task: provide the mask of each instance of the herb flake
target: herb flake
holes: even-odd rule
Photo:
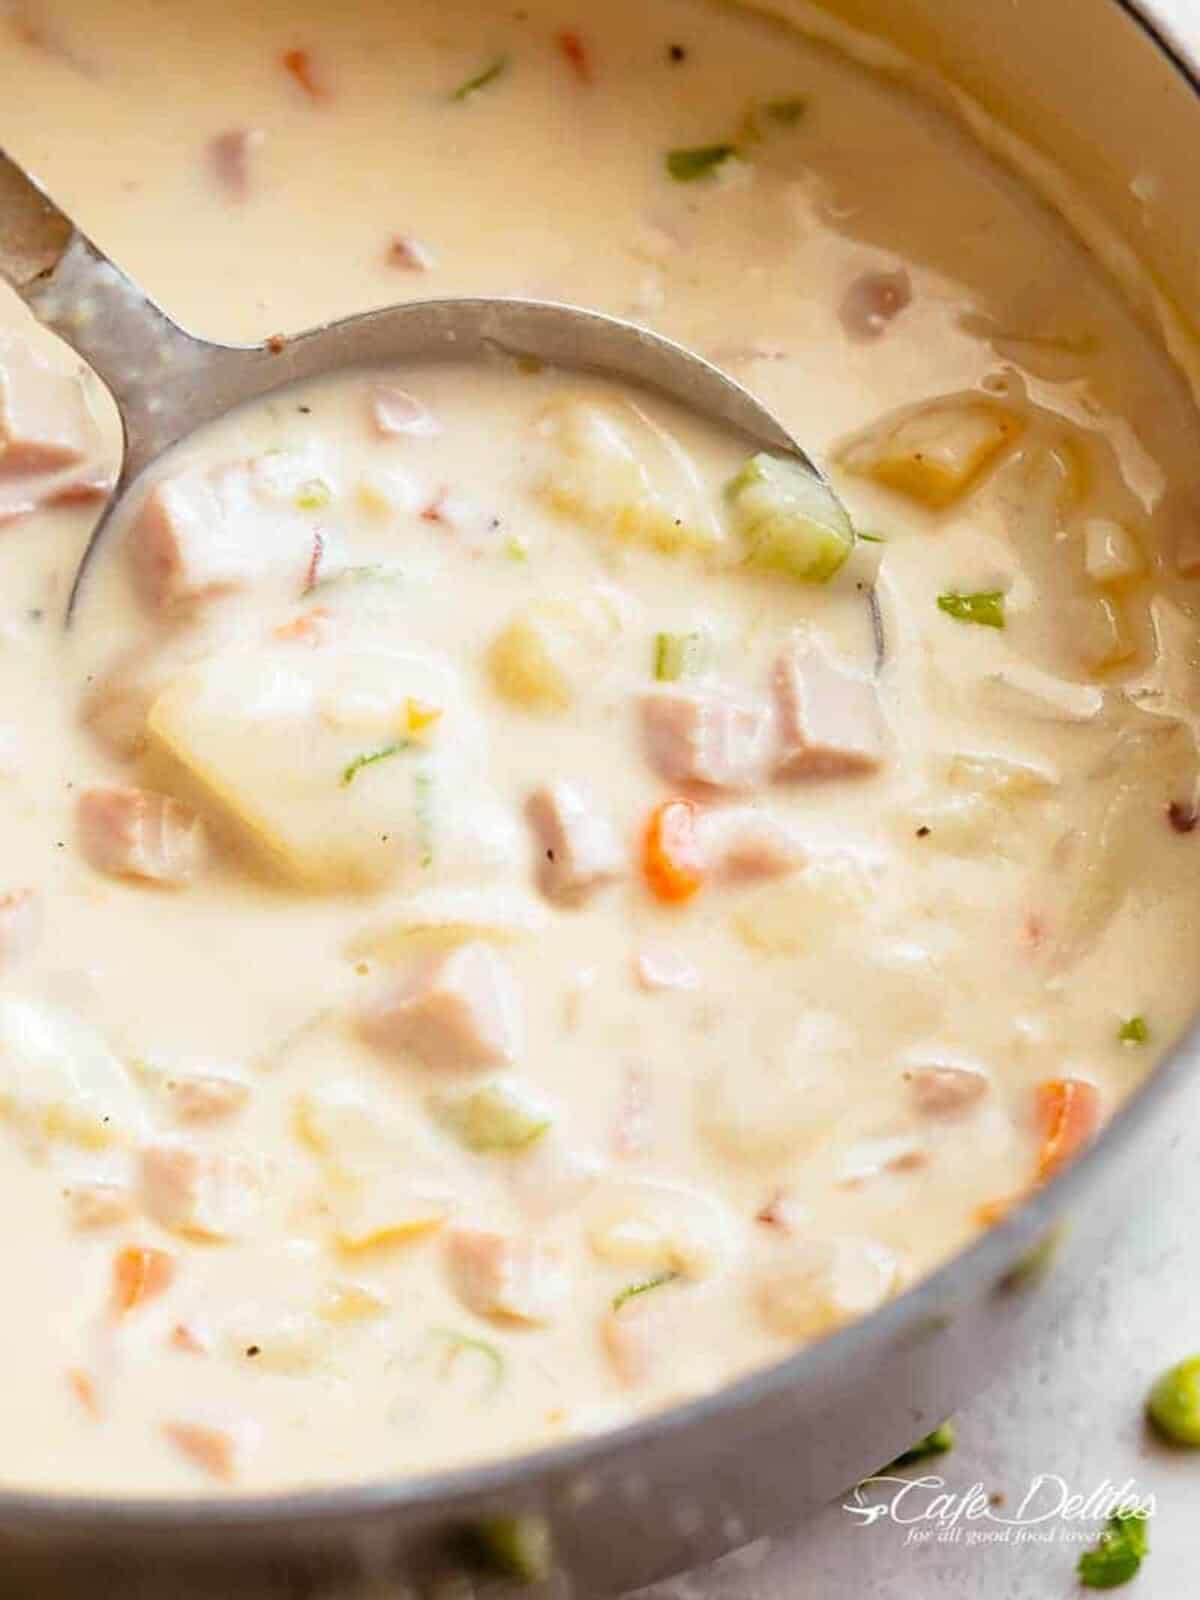
[[[937,596],[937,604],[939,609],[960,622],[1001,629],[1005,628],[1005,598],[1002,590],[969,593],[949,592]]]
[[[678,1280],[679,1274],[673,1271],[664,1271],[644,1280],[638,1281],[626,1286],[613,1297],[611,1308],[614,1312],[619,1311],[626,1303],[635,1298]]]
[[[1144,1044],[1149,1040],[1150,1031],[1145,1018],[1141,1014],[1127,1018],[1121,1022],[1117,1031],[1118,1041],[1125,1044],[1138,1045]]]
[[[1110,1518],[1095,1550],[1080,1555],[1077,1570],[1080,1582],[1085,1588],[1108,1589],[1123,1585],[1135,1576],[1149,1550],[1147,1516],[1140,1512],[1114,1514]]]
[[[450,96],[451,103],[459,103],[467,101],[479,91],[494,83],[508,68],[508,57],[503,55],[497,57],[484,69],[458,86]]]
[[[342,787],[348,787],[363,769],[391,758],[411,748],[413,740],[403,739],[388,744],[372,751],[364,752],[353,759],[343,770],[340,782]]]
[[[668,173],[676,182],[693,182],[713,174],[724,162],[736,154],[736,147],[730,142],[693,147],[678,148],[668,152],[665,159]]]
[[[490,1370],[486,1393],[489,1397],[502,1383],[505,1377],[506,1365],[503,1355],[497,1347],[489,1341],[451,1328],[438,1327],[431,1330],[433,1336],[447,1345],[447,1367],[459,1353],[470,1353],[480,1357]]]

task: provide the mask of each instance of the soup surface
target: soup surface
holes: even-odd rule
[[[653,324],[738,373],[825,463],[858,533],[808,480],[651,396],[518,362],[355,372],[272,397],[191,439],[130,496],[65,635],[63,599],[115,459],[111,409],[96,384],[11,301],[0,306],[0,1184],[9,1215],[4,1480],[96,1492],[269,1488],[438,1468],[602,1429],[722,1383],[875,1308],[1000,1218],[1080,1151],[1186,1021],[1200,976],[1194,410],[1173,372],[1057,222],[918,103],[769,23],[689,0],[612,0],[582,22],[545,0],[515,10],[422,0],[349,6],[27,3],[0,12],[3,137],[109,252],[190,328],[227,339],[266,337],[387,300],[509,292],[584,302]]]

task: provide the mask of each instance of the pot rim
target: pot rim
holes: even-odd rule
[[[724,1419],[762,1408],[800,1382],[817,1384],[873,1347],[896,1346],[928,1324],[949,1297],[1002,1281],[1030,1246],[1047,1237],[1060,1215],[1071,1207],[1194,1072],[1200,1059],[1200,1014],[1084,1153],[1050,1184],[1013,1208],[1005,1219],[878,1310],[823,1339],[707,1393],[619,1427],[515,1455],[421,1475],[230,1495],[126,1496],[0,1487],[0,1530],[36,1526],[39,1531],[69,1530],[82,1533],[164,1534],[181,1528],[206,1533],[321,1524],[433,1507],[452,1515],[455,1507],[522,1493],[542,1482],[579,1478],[648,1442],[684,1433],[719,1430]],[[1200,100],[1200,62],[1151,0],[1113,0],[1189,85]]]

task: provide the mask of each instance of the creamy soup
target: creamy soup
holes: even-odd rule
[[[612,0],[581,23],[545,0],[514,10],[429,0],[350,7],[63,1],[0,14],[4,138],[96,238],[185,324],[220,338],[266,337],[386,301],[480,291],[574,299],[654,324],[740,375],[822,460],[846,511],[802,473],[649,394],[520,361],[356,371],[269,398],[190,439],[130,494],[64,633],[63,598],[115,462],[111,406],[12,301],[0,306],[0,1186],[9,1217],[4,1480],[94,1492],[259,1489],[440,1468],[604,1429],[723,1383],[874,1310],[1002,1217],[1082,1150],[1188,1018],[1198,977],[1195,414],[1175,373],[1061,225],[924,106],[769,22],[688,0]]]

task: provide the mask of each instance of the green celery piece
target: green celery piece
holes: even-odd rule
[[[502,1080],[497,1080],[467,1091],[432,1097],[431,1108],[437,1120],[469,1150],[478,1153],[519,1151],[533,1144],[549,1130],[553,1120],[548,1107],[530,1093]]]
[[[897,1457],[886,1470],[907,1466],[930,1457],[946,1453],[953,1449],[956,1441],[956,1436],[953,1422],[948,1420],[942,1424]]]
[[[830,489],[799,462],[761,452],[751,458],[725,489],[736,529],[747,546],[747,564],[761,570],[781,573],[800,582],[826,582],[838,572],[853,549],[856,534],[847,512]]]
[[[296,493],[295,502],[298,508],[304,510],[313,510],[320,509],[328,505],[332,497],[332,489],[323,479],[314,478],[300,485]]]
[[[1151,1389],[1147,1403],[1149,1417],[1160,1434],[1174,1444],[1200,1450],[1200,1354],[1176,1364],[1160,1376]]]
[[[679,182],[693,182],[710,175],[728,159],[736,154],[736,147],[731,143],[717,143],[705,146],[679,148],[669,151],[666,157],[666,167],[671,177]]]
[[[612,1311],[618,1311],[630,1300],[676,1281],[680,1275],[673,1271],[664,1271],[649,1278],[628,1285],[615,1295],[612,1302]]]
[[[937,603],[939,609],[960,622],[1001,629],[1005,627],[1005,599],[1003,591],[983,591],[969,594],[950,592],[938,596]]]
[[[484,69],[458,86],[450,96],[451,102],[458,103],[466,101],[479,91],[493,83],[507,70],[508,58],[502,55],[497,57]]]
[[[1149,1039],[1150,1031],[1147,1023],[1144,1017],[1137,1015],[1122,1021],[1118,1029],[1117,1036],[1118,1040],[1123,1043],[1139,1045],[1146,1043]]]
[[[704,632],[697,630],[682,634],[659,632],[655,637],[654,672],[657,681],[670,682],[697,675],[705,666],[708,653],[708,637]]]
[[[492,1572],[523,1584],[543,1582],[551,1576],[555,1566],[552,1534],[548,1523],[541,1516],[489,1517],[475,1525],[473,1541],[478,1559]]]
[[[1135,1576],[1149,1550],[1147,1520],[1142,1514],[1117,1514],[1110,1518],[1095,1550],[1083,1553],[1079,1558],[1077,1570],[1081,1584],[1086,1588],[1107,1589],[1121,1586]]]

